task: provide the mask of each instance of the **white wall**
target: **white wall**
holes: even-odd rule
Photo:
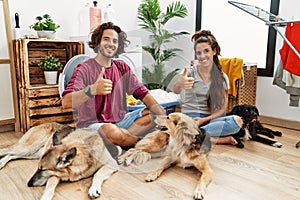
[[[238,9],[228,4],[226,0],[203,0],[204,4],[211,4],[210,8],[203,11],[210,17],[202,22],[207,27],[215,34],[222,47],[223,57],[243,57],[246,61],[253,62],[264,62],[266,47],[263,43],[257,42],[259,40],[266,41],[264,28],[266,28],[263,22]],[[50,14],[54,20],[58,22],[62,27],[57,31],[57,37],[61,39],[69,39],[70,36],[78,36],[79,30],[79,22],[78,17],[80,9],[83,7],[86,1],[76,0],[54,0],[50,1],[42,0],[28,0],[24,1],[14,0],[9,0],[10,11],[12,18],[12,25],[14,25],[13,17],[15,12],[18,12],[20,16],[21,34],[34,34],[36,33],[28,28],[35,20],[36,16],[46,13]],[[272,85],[272,78],[258,77],[257,92],[257,105],[262,115],[291,120],[300,121],[300,107],[289,107],[289,95],[285,91],[278,87]],[[103,0],[99,1],[101,8],[111,1],[117,14],[117,23],[126,31],[132,32],[134,30],[138,29],[137,10],[140,0],[129,0],[125,1],[115,0]],[[180,0],[189,8],[189,15],[187,18],[171,23],[169,28],[175,30],[184,30],[193,33],[194,31],[196,1],[184,0]],[[289,20],[293,15],[296,19],[300,19],[300,13],[298,12],[300,5],[300,1],[296,0],[286,0],[280,2],[280,15]],[[253,2],[257,2],[257,6],[269,11],[269,5],[265,6],[270,0],[257,1],[243,0],[241,2],[245,2],[253,5]],[[188,51],[182,55],[189,61],[190,47],[189,39],[182,47]],[[282,44],[282,39],[278,37],[275,63],[278,63],[278,50]],[[0,120],[3,119],[2,112],[3,108],[3,97],[1,94],[0,99]],[[4,38],[0,37],[0,57],[3,58],[4,53],[1,51]],[[160,3],[162,8],[173,0],[161,0]],[[220,33],[215,32],[216,27],[224,26],[225,21],[227,24]],[[1,79],[9,75],[0,73]],[[223,5],[227,6],[226,10],[225,8]]]

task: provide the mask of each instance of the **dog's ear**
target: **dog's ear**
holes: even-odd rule
[[[62,144],[61,140],[59,138],[57,130],[53,135],[52,139],[53,145],[54,146]]]
[[[63,168],[71,164],[74,159],[76,155],[77,151],[76,147],[74,147],[66,151],[62,154],[59,156],[57,164],[56,163],[57,168]]]
[[[177,125],[182,118],[182,115],[178,113],[174,112],[176,113],[170,113],[168,116],[168,118],[172,120],[175,125]]]
[[[257,114],[257,116],[259,116],[259,112],[257,107],[254,106],[253,110],[254,108],[254,110]]]

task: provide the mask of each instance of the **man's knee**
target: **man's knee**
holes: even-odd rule
[[[112,124],[106,124],[102,125],[99,129],[98,132],[108,139],[110,141],[113,143],[114,143],[119,140],[120,136],[119,135],[121,134],[117,134],[119,130],[119,129],[116,125]]]

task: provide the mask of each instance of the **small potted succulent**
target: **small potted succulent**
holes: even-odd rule
[[[44,71],[44,72],[46,84],[56,84],[57,82],[57,71],[62,69],[62,65],[59,61],[59,60],[55,58],[51,55],[50,55],[42,58],[41,61],[38,66],[40,66],[38,67]]]
[[[55,38],[55,34],[57,29],[60,28],[60,25],[57,24],[52,20],[50,15],[46,14],[42,15],[44,16],[37,16],[36,18],[37,22],[30,26],[31,29],[35,30],[40,38],[44,38],[53,39]]]

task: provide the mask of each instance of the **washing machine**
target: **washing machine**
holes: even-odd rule
[[[122,61],[129,65],[131,69],[137,77],[140,82],[142,82],[142,42],[140,37],[129,37],[127,38],[130,42],[130,43],[125,49],[125,53],[124,53],[120,55],[116,58],[115,59]]]

